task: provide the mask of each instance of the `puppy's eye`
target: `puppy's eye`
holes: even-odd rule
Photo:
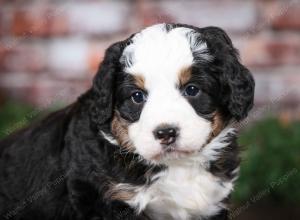
[[[140,104],[144,102],[145,100],[146,102],[146,97],[142,91],[137,91],[135,92],[131,95],[131,97],[132,101],[137,104]]]
[[[195,96],[199,94],[200,90],[199,88],[194,85],[190,85],[186,87],[183,94],[186,96]]]

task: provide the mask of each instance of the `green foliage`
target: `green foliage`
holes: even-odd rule
[[[10,101],[1,106],[0,107],[0,139],[10,134],[16,130],[17,130],[26,126],[31,122],[44,116],[47,114],[63,107],[66,104],[59,102],[52,102],[49,106],[41,107],[34,107],[28,104],[23,103],[15,101]]]
[[[269,118],[256,123],[247,130],[242,133],[239,139],[240,144],[245,147],[242,157],[243,158],[240,177],[237,183],[234,195],[234,200],[237,202],[243,202],[259,198],[261,202],[265,201],[280,204],[285,204],[300,203],[300,190],[299,186],[300,180],[300,122],[294,122],[287,125],[283,125],[278,121],[280,120]]]
[[[5,103],[4,105],[0,107],[0,138],[2,138],[8,135],[14,131],[21,128],[25,126],[40,113],[35,109],[27,104],[10,101],[10,102]]]

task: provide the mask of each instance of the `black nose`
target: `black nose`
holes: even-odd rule
[[[175,142],[178,135],[178,128],[177,128],[173,126],[163,126],[158,128],[153,132],[156,139],[159,139],[161,142],[161,144],[169,145]]]

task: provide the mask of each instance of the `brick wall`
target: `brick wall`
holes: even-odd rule
[[[150,0],[122,1],[76,0],[0,0],[0,88],[10,96],[25,100],[38,105],[45,105],[46,100],[56,100],[66,102],[71,102],[88,87],[107,46],[116,41],[122,39],[148,25],[160,22],[178,22],[201,26],[213,25],[222,27],[227,31],[240,51],[242,62],[250,68],[254,74],[257,82],[256,99],[256,108],[253,117],[266,112],[280,111],[285,117],[299,116],[300,82],[300,0],[265,1],[259,0],[254,1],[228,0],[208,0],[204,1],[164,0],[160,1]]]

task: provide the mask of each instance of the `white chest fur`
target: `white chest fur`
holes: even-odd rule
[[[186,158],[172,163],[168,163],[168,169],[160,173],[152,179],[158,178],[154,183],[149,186],[140,187],[132,186],[125,184],[119,184],[119,188],[131,188],[136,194],[129,200],[125,201],[139,212],[145,211],[152,219],[161,220],[199,220],[209,216],[215,215],[225,206],[222,202],[229,194],[233,188],[233,182],[235,178],[230,181],[224,181],[210,173],[205,169],[206,165],[218,158],[221,151],[219,150],[228,146],[230,142],[226,139],[229,134],[234,135],[236,130],[230,128],[226,128],[207,145],[203,148],[201,152]],[[239,169],[238,168],[232,172],[236,175]]]
[[[231,191],[233,186],[232,182],[221,182],[221,180],[202,168],[201,168],[199,164],[177,165],[175,164],[170,166],[168,170],[163,172],[157,181],[147,188],[141,188],[135,197],[128,203],[135,207],[140,211],[145,210],[154,219],[160,220],[161,219],[168,220],[166,219],[186,220],[195,218],[200,219],[205,216],[210,216],[216,214],[220,209],[224,207],[221,201],[228,196]]]

